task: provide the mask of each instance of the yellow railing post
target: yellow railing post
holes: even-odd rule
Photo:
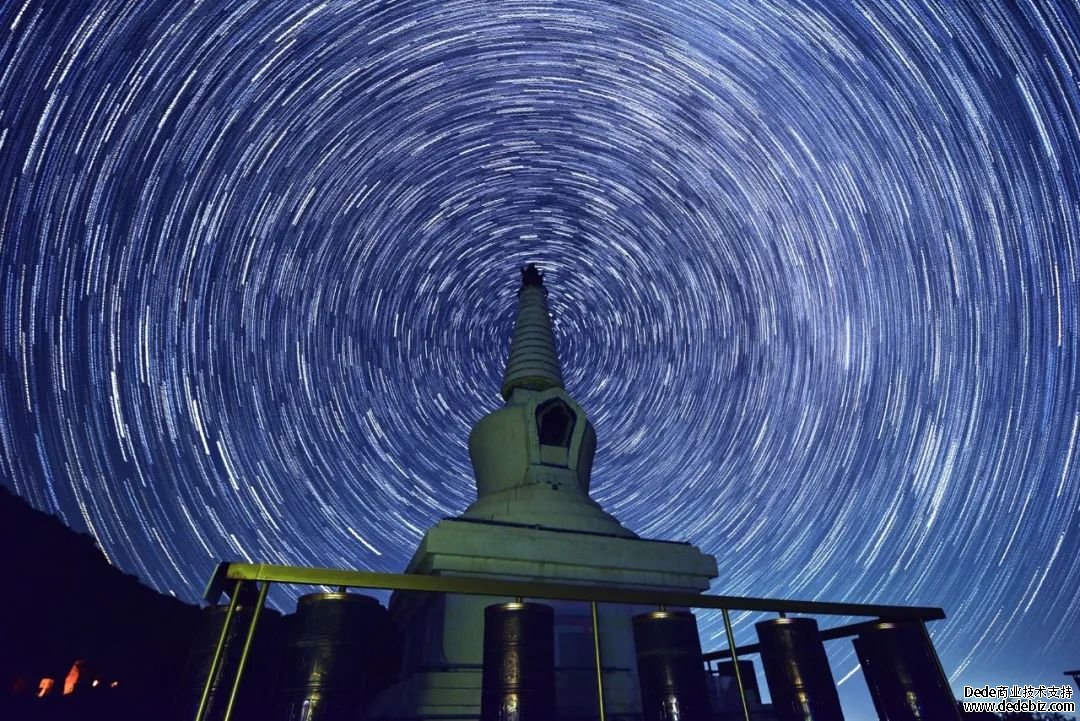
[[[725,629],[733,664],[736,682],[738,688],[745,721],[751,721],[751,718],[744,685],[740,668],[733,630],[728,609],[724,608],[722,612]]]
[[[259,618],[264,605],[268,590],[271,584],[266,580],[262,585],[253,612],[236,672],[236,676],[231,690],[228,702],[222,721],[230,721],[236,701]]]
[[[221,664],[221,657],[223,653],[244,581],[238,580],[234,589],[215,649],[194,721],[202,721],[206,712],[211,690],[214,684],[215,677]]]
[[[602,662],[598,622],[597,601],[590,602],[591,609],[592,627],[593,631],[594,653],[598,699],[599,721],[606,721],[606,707],[604,695],[604,688]]]

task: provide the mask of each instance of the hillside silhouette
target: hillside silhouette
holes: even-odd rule
[[[0,719],[78,719],[86,721],[106,717],[116,721],[146,718],[166,718],[178,691],[177,687],[200,612],[197,607],[157,592],[109,564],[92,536],[75,532],[54,517],[36,510],[0,485],[0,545],[5,551],[0,597]]]

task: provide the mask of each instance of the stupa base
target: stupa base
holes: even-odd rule
[[[411,573],[499,578],[509,580],[557,582],[693,593],[704,592],[717,573],[715,559],[686,544],[531,526],[448,518],[429,530],[406,571]],[[393,595],[389,610],[404,635],[404,673],[400,682],[382,694],[368,717],[374,719],[479,719],[480,705],[484,608],[510,599],[491,597],[400,592]],[[557,721],[596,719],[598,709],[591,609],[588,603],[531,599],[554,607]],[[640,718],[641,709],[631,622],[632,615],[656,609],[603,603],[598,610],[606,715],[611,721]]]

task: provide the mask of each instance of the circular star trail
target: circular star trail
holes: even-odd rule
[[[1078,378],[1080,11],[1075,3],[1043,2],[580,2],[52,2],[17,0],[0,8],[0,235],[3,364],[0,460],[5,483],[37,506],[94,535],[112,562],[158,588],[194,600],[219,558],[399,571],[435,520],[459,513],[475,496],[465,443],[471,424],[496,407],[520,264],[537,261],[545,270],[568,389],[591,415],[600,437],[593,496],[641,535],[692,541],[719,559],[718,593],[944,606],[950,617],[932,628],[954,683],[1060,683],[1080,625],[1080,484]],[[837,678],[852,676],[854,657],[841,649],[834,659]],[[703,619],[706,644],[722,644],[716,619]]]

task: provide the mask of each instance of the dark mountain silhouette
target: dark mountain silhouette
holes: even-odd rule
[[[0,587],[0,719],[82,719],[108,718],[119,721],[147,718],[165,718],[173,702],[199,615],[198,608],[157,592],[109,564],[91,536],[75,532],[54,517],[34,509],[0,485],[0,548],[5,549]]]

